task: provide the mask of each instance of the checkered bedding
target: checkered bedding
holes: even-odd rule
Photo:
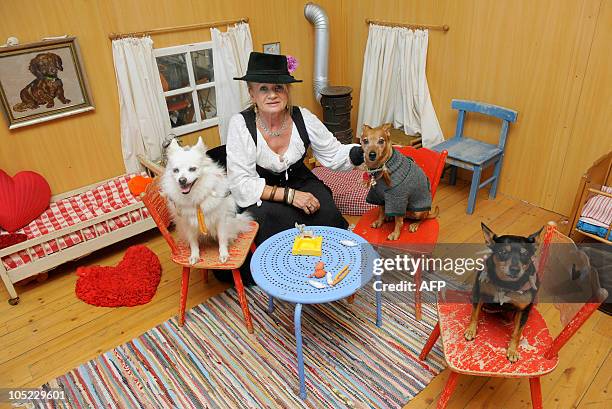
[[[52,203],[43,214],[26,226],[16,232],[26,234],[29,239],[37,238],[114,211],[141,201],[130,193],[127,183],[135,174],[121,176],[106,182],[89,191]],[[57,238],[2,258],[2,262],[7,271],[80,243],[103,235],[110,232],[127,226],[149,216],[147,211],[145,207],[141,210],[136,210],[96,224],[78,231]],[[0,234],[6,234],[4,230],[0,229]]]
[[[332,190],[334,202],[342,214],[349,215],[362,215],[376,206],[366,203],[365,199],[368,189],[362,184],[362,171],[356,169],[351,171],[345,172],[333,171],[324,167],[316,167],[311,171]]]

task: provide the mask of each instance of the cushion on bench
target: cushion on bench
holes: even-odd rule
[[[342,214],[349,215],[362,215],[369,210],[376,206],[368,204],[365,200],[368,190],[362,182],[362,177],[363,171],[356,169],[347,172],[333,171],[324,167],[316,167],[311,171],[332,190],[334,202]]]

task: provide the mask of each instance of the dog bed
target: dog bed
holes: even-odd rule
[[[362,215],[376,206],[366,203],[365,199],[369,189],[362,183],[363,171],[355,169],[351,171],[345,172],[333,171],[324,167],[315,167],[312,171],[320,180],[332,190],[333,198],[336,205],[342,214],[349,215]]]
[[[68,261],[81,257],[116,242],[155,227],[154,223],[141,200],[130,193],[128,183],[135,175],[121,176],[63,194],[52,197],[50,205],[39,217],[15,233],[27,235],[27,240],[0,250],[0,275],[11,297],[10,304],[15,304],[18,299],[13,283],[48,270]],[[0,229],[0,234],[8,233]]]

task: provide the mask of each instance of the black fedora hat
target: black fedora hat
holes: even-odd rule
[[[246,75],[242,77],[234,77],[235,80],[240,80],[260,83],[281,84],[285,84],[297,82],[302,82],[302,80],[298,80],[291,76],[288,70],[287,57],[284,55],[267,54],[258,52],[251,52],[249,58]]]

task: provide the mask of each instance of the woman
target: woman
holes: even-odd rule
[[[239,206],[250,213],[261,226],[255,241],[258,245],[274,234],[292,227],[297,223],[309,225],[320,225],[347,228],[348,224],[336,207],[330,190],[304,165],[304,159],[309,145],[315,157],[322,165],[335,170],[349,170],[363,162],[363,151],[359,145],[342,145],[314,114],[304,108],[292,107],[290,101],[290,83],[301,82],[289,74],[286,56],[251,52],[246,76],[233,79],[247,81],[252,104],[250,108],[232,117],[228,126],[227,151],[227,168],[231,192]]]

